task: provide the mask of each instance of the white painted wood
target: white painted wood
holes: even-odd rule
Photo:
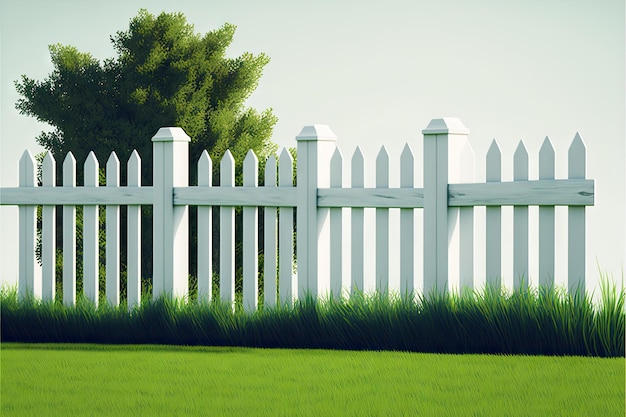
[[[410,208],[406,208],[400,210],[400,292],[401,296],[406,297],[412,296],[415,290],[414,263],[414,209]],[[415,160],[414,155],[408,143],[403,148],[400,158],[400,187],[410,189],[414,188],[414,172]]]
[[[228,188],[212,187],[196,187],[174,188],[174,205],[195,205],[199,206],[208,205],[218,206],[225,205],[229,206],[256,207],[262,206],[283,207],[295,207],[297,204],[297,190],[294,188],[279,188],[266,190],[265,188],[246,189],[241,187]]]
[[[296,284],[293,273],[294,252],[293,241],[294,237],[293,218],[294,217],[293,208],[289,207],[281,207],[279,215],[279,229],[278,233],[279,239],[279,295],[281,304],[291,304],[294,300],[297,291]],[[279,159],[279,189],[288,189],[293,187],[293,158],[285,147],[281,153]]]
[[[85,297],[97,306],[99,297],[99,205],[83,205],[83,288]],[[84,188],[91,187],[95,188],[99,186],[99,163],[94,153],[90,152],[84,164]]]
[[[459,219],[458,239],[459,243],[458,266],[458,275],[460,290],[469,289],[473,289],[475,276],[474,267],[474,207],[458,207]],[[460,170],[458,181],[466,183],[471,183],[475,182],[475,154],[468,140],[465,140],[461,149],[459,166]],[[450,198],[448,198],[448,204],[450,207]]]
[[[383,208],[376,208],[376,233],[375,237],[376,253],[376,290],[381,294],[386,294],[389,290],[389,209]],[[383,189],[389,187],[389,157],[384,145],[380,150],[376,160],[376,188]]]
[[[73,306],[76,302],[76,209],[74,205],[63,205],[63,303],[67,306]],[[66,157],[63,164],[63,187],[75,187],[76,181],[76,162],[73,155],[70,151]]]
[[[495,288],[501,288],[501,273],[502,243],[502,232],[501,207],[488,206],[486,209],[486,283]],[[493,140],[486,157],[486,182],[501,182],[501,153],[496,140]]]
[[[424,199],[423,189],[417,188],[390,188],[386,189],[370,188],[330,188],[328,189],[322,188],[318,190],[318,207],[328,207],[332,208],[337,207],[370,208],[422,208]]]
[[[458,118],[445,118],[443,119],[433,119],[422,132],[424,137],[424,285],[423,290],[425,294],[446,291],[449,285],[448,262],[449,239],[448,226],[448,182],[449,173],[454,174],[456,168],[450,168],[449,149],[451,145],[455,156],[460,144],[467,140],[468,130]]]
[[[271,307],[276,305],[277,301],[277,271],[278,265],[277,261],[278,257],[277,246],[278,241],[277,234],[277,208],[274,206],[266,206],[264,209],[264,300],[264,306]],[[265,185],[263,189],[268,191],[277,187],[277,164],[275,156],[270,156],[266,162],[265,171]]]
[[[581,205],[590,206],[594,204],[594,180],[535,180],[517,183],[513,182],[466,184],[449,184],[449,207],[534,205]],[[54,190],[38,187],[31,191],[26,191],[10,187],[2,188],[2,205],[44,204],[75,205],[95,204],[102,205],[113,204],[118,205],[151,205],[153,201],[153,186],[145,187],[123,187],[118,190],[108,190],[104,187],[94,190],[81,187],[67,190],[60,188]],[[218,205],[295,207],[297,203],[297,189],[282,189],[270,190],[258,189],[246,191],[240,187],[225,189],[214,187],[174,187],[174,205],[220,206]],[[424,190],[420,188],[409,189],[395,188],[379,190],[375,188],[319,188],[318,193],[318,207],[423,208]]]
[[[537,205],[542,206],[569,205],[594,205],[594,180],[568,180],[536,180],[520,182],[499,182],[471,184],[449,184],[449,206],[454,207],[464,207],[484,205],[491,206]]]
[[[95,188],[89,187],[66,188],[60,187],[56,188],[38,187],[31,191],[27,191],[17,188],[2,188],[2,205],[25,205],[29,204],[46,205],[126,205],[130,204],[145,205],[149,205],[153,204],[153,187],[124,187],[117,189],[108,189],[104,187]]]
[[[153,278],[153,296],[167,295],[181,298],[188,295],[188,239],[189,233],[188,206],[175,206],[173,203],[174,187],[188,187],[188,149],[190,138],[181,128],[161,128],[152,139],[153,145],[153,189],[154,200],[153,219],[153,257],[154,261]]]
[[[575,294],[576,291],[584,291],[585,287],[586,252],[585,248],[586,242],[586,231],[585,206],[570,206],[568,209],[568,286],[570,294]],[[580,135],[577,132],[568,152],[568,178],[573,179],[584,179],[586,176],[586,147]]]
[[[365,291],[364,284],[364,208],[351,208],[351,294]],[[362,190],[364,186],[364,158],[360,148],[357,147],[353,155],[351,162],[351,186],[353,191]]]
[[[539,285],[545,287],[549,287],[554,285],[555,264],[555,210],[553,206],[539,206]],[[555,178],[555,155],[553,147],[548,137],[546,137],[540,149],[539,156],[539,180],[551,180]]]
[[[342,267],[343,261],[343,208],[330,208],[330,227],[331,231],[330,244],[330,284],[331,296],[340,297],[342,293],[343,285],[342,279],[343,275]],[[340,150],[336,147],[330,162],[330,186],[338,189],[342,188],[343,182],[342,183],[343,158]]]
[[[36,215],[37,207],[34,205],[21,205],[19,209],[19,267],[18,294],[21,299],[33,296],[37,298],[41,298],[42,291],[41,274],[35,257],[36,239],[36,226],[37,228]],[[27,190],[37,187],[36,162],[32,155],[29,151],[25,151],[22,156],[19,162],[19,185]]]
[[[462,250],[461,243],[461,207],[449,207],[449,191],[448,194],[447,223],[448,255],[448,290],[458,291],[462,281],[468,281],[466,274],[469,272],[461,270],[461,254]],[[460,183],[473,182],[473,172],[472,161],[463,161],[462,157],[468,157],[467,147],[471,150],[467,135],[462,136],[457,135],[450,138],[448,145],[448,183]],[[464,171],[465,165],[472,167],[471,171]],[[471,240],[468,236],[463,236],[467,240]],[[463,229],[467,232],[467,224]],[[470,151],[469,156],[472,156]]]
[[[243,207],[243,304],[244,310],[251,312],[256,310],[258,305],[258,207]],[[243,186],[247,189],[258,187],[258,159],[252,150],[249,150],[243,162]]]
[[[220,300],[225,303],[230,303],[234,308],[235,294],[235,208],[231,206],[220,206]],[[235,187],[235,162],[231,152],[227,150],[222,159],[220,165],[220,187]]]
[[[330,221],[328,208],[318,208],[317,201],[317,188],[327,188],[330,184],[330,173],[328,168],[332,154],[335,148],[336,136],[327,125],[314,125],[304,127],[296,138],[298,154],[297,163],[297,182],[298,196],[297,215],[298,293],[299,297],[303,297],[308,293],[314,298],[328,293],[330,284],[330,259],[329,255],[330,239]]]
[[[141,304],[141,297],[141,205],[129,205],[127,208],[127,304],[130,309]],[[141,187],[141,159],[137,151],[133,149],[127,165],[127,185],[134,187]]]
[[[42,299],[45,301],[54,301],[56,293],[56,209],[55,205],[44,205],[42,208],[42,246],[41,250],[42,266]],[[47,152],[42,164],[42,187],[56,188],[56,161],[50,152]]]
[[[513,243],[513,280],[514,290],[522,288],[527,288],[529,283],[529,232],[528,205],[514,206]],[[514,154],[513,171],[513,177],[515,181],[528,181],[528,153],[522,140],[520,141]]]
[[[198,206],[197,210],[198,222],[198,244],[197,263],[198,285],[198,299],[202,301],[210,301],[212,298],[212,277],[213,273],[212,260],[212,207],[208,205],[206,206]],[[212,187],[212,161],[207,151],[203,150],[198,162],[198,186]]]
[[[114,306],[118,306],[120,301],[120,255],[121,251],[120,242],[120,206],[116,205],[106,205],[106,212],[106,289],[105,289],[107,301]],[[106,187],[120,188],[120,164],[116,154],[112,152],[106,164]]]

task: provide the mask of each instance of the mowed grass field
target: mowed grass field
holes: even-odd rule
[[[210,347],[38,344],[1,343],[1,401],[2,416],[335,416],[624,416],[625,358],[534,356],[447,355],[395,352],[266,349]]]

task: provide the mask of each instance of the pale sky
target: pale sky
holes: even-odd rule
[[[550,136],[556,151],[557,177],[565,177],[567,149],[577,131],[588,146],[587,173],[596,183],[596,205],[588,210],[587,277],[592,286],[598,279],[598,266],[620,281],[626,260],[625,33],[623,0],[523,0],[502,2],[494,0],[380,1],[208,1],[203,0],[159,1],[111,0],[104,2],[69,0],[1,0],[1,57],[0,187],[17,185],[17,163],[24,149],[41,152],[34,139],[45,126],[17,112],[14,107],[18,97],[13,84],[23,73],[40,81],[52,70],[48,44],[70,44],[101,59],[114,56],[109,37],[119,30],[127,30],[129,20],[143,7],[153,13],[181,11],[202,34],[229,22],[239,26],[229,55],[264,52],[272,59],[248,104],[260,110],[271,106],[279,119],[274,131],[274,141],[284,146],[295,146],[294,138],[303,126],[318,123],[328,124],[338,136],[338,145],[349,158],[356,145],[362,146],[367,163],[373,164],[378,150],[384,143],[393,162],[406,142],[421,156],[421,131],[432,118],[459,117],[470,130],[470,141],[477,156],[477,180],[484,181],[484,156],[492,138],[497,139],[503,153],[504,181],[512,178],[511,159],[518,142],[523,139],[530,154],[530,179],[537,178],[537,154],[543,138]],[[0,208],[0,280],[16,283],[17,208]],[[563,269],[557,262],[557,282],[564,282]],[[560,246],[556,254],[566,253]]]

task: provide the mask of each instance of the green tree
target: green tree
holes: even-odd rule
[[[51,132],[41,132],[36,141],[52,153],[61,162],[69,150],[76,156],[79,185],[82,180],[82,163],[92,150],[103,168],[112,150],[116,152],[124,167],[133,149],[137,149],[142,159],[142,184],[152,185],[152,137],[161,126],[180,126],[191,136],[190,153],[190,181],[194,184],[196,162],[203,150],[207,149],[217,168],[225,150],[230,149],[237,162],[238,177],[246,151],[252,149],[262,160],[276,151],[276,145],[271,142],[272,129],[277,119],[270,108],[260,112],[245,106],[245,101],[256,88],[264,67],[270,61],[266,55],[245,53],[235,58],[226,57],[226,50],[233,40],[235,26],[228,24],[203,35],[197,34],[182,13],[165,13],[155,16],[142,9],[139,14],[130,20],[129,28],[110,37],[117,56],[101,62],[88,53],[80,52],[74,47],[56,44],[49,47],[54,70],[40,82],[24,75],[14,84],[21,97],[15,107],[22,113],[54,127]],[[151,249],[151,216],[145,216],[143,241]],[[144,251],[144,273],[151,275],[151,263]],[[220,183],[216,172],[213,183]]]

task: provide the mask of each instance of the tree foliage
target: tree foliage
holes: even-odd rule
[[[54,127],[53,131],[39,134],[37,141],[60,160],[71,150],[78,161],[83,161],[92,149],[102,166],[114,150],[122,162],[126,161],[134,148],[142,156],[143,182],[147,185],[152,183],[152,137],[161,126],[180,126],[191,136],[190,159],[193,164],[205,148],[214,160],[219,162],[226,149],[230,149],[240,165],[248,149],[253,149],[261,159],[277,149],[270,139],[276,119],[270,108],[261,112],[245,107],[245,101],[256,88],[264,67],[269,61],[268,56],[245,53],[235,58],[226,57],[226,50],[233,40],[235,26],[227,24],[204,35],[197,34],[182,13],[162,13],[156,17],[143,9],[130,21],[129,30],[118,32],[110,38],[117,56],[100,62],[88,53],[80,52],[74,46],[54,45],[49,47],[54,70],[41,82],[23,75],[16,85],[20,98],[16,105],[20,113],[34,117]]]
[[[100,62],[88,53],[78,51],[75,47],[57,44],[49,46],[53,70],[44,80],[35,80],[24,75],[14,84],[21,97],[15,105],[20,112],[52,126],[53,130],[39,134],[36,140],[61,162],[70,150],[77,160],[78,184],[82,183],[82,164],[92,150],[103,168],[112,151],[116,152],[122,164],[122,178],[125,177],[125,163],[135,148],[142,158],[142,185],[151,185],[153,168],[151,138],[162,126],[180,126],[191,136],[190,153],[190,180],[194,183],[196,162],[203,150],[207,149],[217,169],[225,151],[229,149],[235,158],[237,175],[240,181],[242,163],[246,152],[251,149],[258,155],[262,166],[267,156],[276,152],[277,147],[270,139],[277,119],[270,108],[261,112],[245,106],[247,99],[256,88],[265,66],[270,61],[266,55],[245,53],[235,58],[228,57],[226,53],[235,33],[235,25],[228,24],[202,35],[197,33],[182,13],[165,13],[155,16],[142,9],[131,21],[128,30],[118,32],[110,37],[116,56]],[[145,277],[151,275],[152,221],[149,208],[144,208],[142,269]],[[219,184],[219,174],[214,169],[214,184]],[[196,267],[192,257],[191,271]],[[213,237],[220,238],[215,229]],[[192,229],[196,219],[192,216]]]

